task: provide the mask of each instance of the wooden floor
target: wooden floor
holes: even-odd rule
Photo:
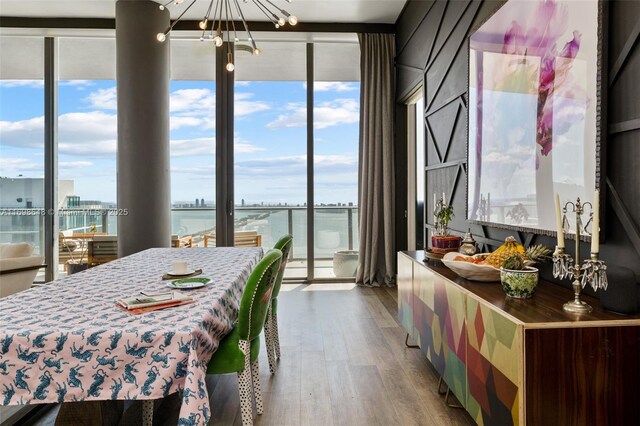
[[[396,320],[397,306],[396,290],[383,288],[376,289],[356,287],[352,284],[313,284],[309,285],[284,285],[279,298],[279,327],[281,339],[282,355],[277,375],[270,375],[265,353],[261,353],[261,377],[265,406],[264,414],[255,418],[255,425],[469,425],[474,423],[464,410],[446,407],[443,396],[437,394],[438,376],[419,350],[406,348],[404,344],[405,333]],[[208,384],[213,415],[211,424],[228,425],[241,425],[237,381],[235,375],[209,377]],[[179,399],[175,395],[156,403],[155,425],[177,425]],[[140,402],[134,402],[126,409],[120,425],[138,425],[141,421]],[[31,424],[54,425],[56,409]]]

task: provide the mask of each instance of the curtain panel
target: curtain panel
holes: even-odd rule
[[[365,286],[393,286],[395,279],[395,242],[394,147],[394,68],[395,46],[394,36],[390,34],[359,34],[361,53],[361,86],[359,172],[359,228],[360,234],[359,253],[359,266],[356,278],[357,284]]]

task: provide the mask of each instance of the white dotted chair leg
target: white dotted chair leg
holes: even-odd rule
[[[271,321],[271,309],[268,314],[264,329],[265,339],[265,344],[268,358],[270,373],[275,374],[277,370],[277,366],[275,356],[275,344],[272,324]]]
[[[152,400],[145,400],[143,401],[142,410],[142,417],[143,415],[142,424],[144,426],[152,426],[153,422],[153,417],[154,401]]]
[[[262,414],[264,410],[261,388],[259,373],[259,363],[257,358],[251,365],[251,374],[252,382],[257,414]]]
[[[253,424],[253,411],[251,393],[251,376],[250,353],[250,342],[240,339],[239,344],[240,349],[243,353],[245,358],[245,365],[243,370],[237,373],[238,375],[238,380],[241,405],[242,422],[243,426],[248,426]]]
[[[278,330],[277,316],[277,312],[273,312],[272,315],[271,321],[272,321],[270,326],[273,334],[273,341],[276,357],[278,359],[280,359],[280,346]]]

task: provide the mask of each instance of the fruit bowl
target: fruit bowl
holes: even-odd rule
[[[447,253],[443,258],[442,261],[446,266],[460,276],[468,280],[484,282],[500,282],[500,270],[490,265],[477,264],[466,261],[454,260],[457,257],[469,258],[476,259],[485,257],[489,254],[477,254],[473,256],[467,256],[457,252]]]

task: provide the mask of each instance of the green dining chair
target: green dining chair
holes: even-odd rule
[[[291,249],[292,249],[293,237],[287,234],[279,239],[274,246],[274,249],[279,249],[282,253],[282,261],[276,279],[271,296],[271,308],[268,313],[265,328],[265,338],[270,371],[273,375],[277,370],[277,361],[280,357],[280,348],[279,335],[277,321],[277,299],[282,283],[284,273]]]
[[[253,425],[253,410],[251,396],[251,390],[253,390],[257,414],[263,414],[263,403],[259,375],[258,357],[260,345],[259,337],[262,332],[268,312],[270,308],[271,296],[282,259],[282,251],[273,248],[267,252],[263,258],[256,266],[249,277],[243,293],[239,309],[238,320],[234,328],[222,341],[207,366],[207,374],[220,374],[237,373],[238,377],[241,405],[242,425]]]

